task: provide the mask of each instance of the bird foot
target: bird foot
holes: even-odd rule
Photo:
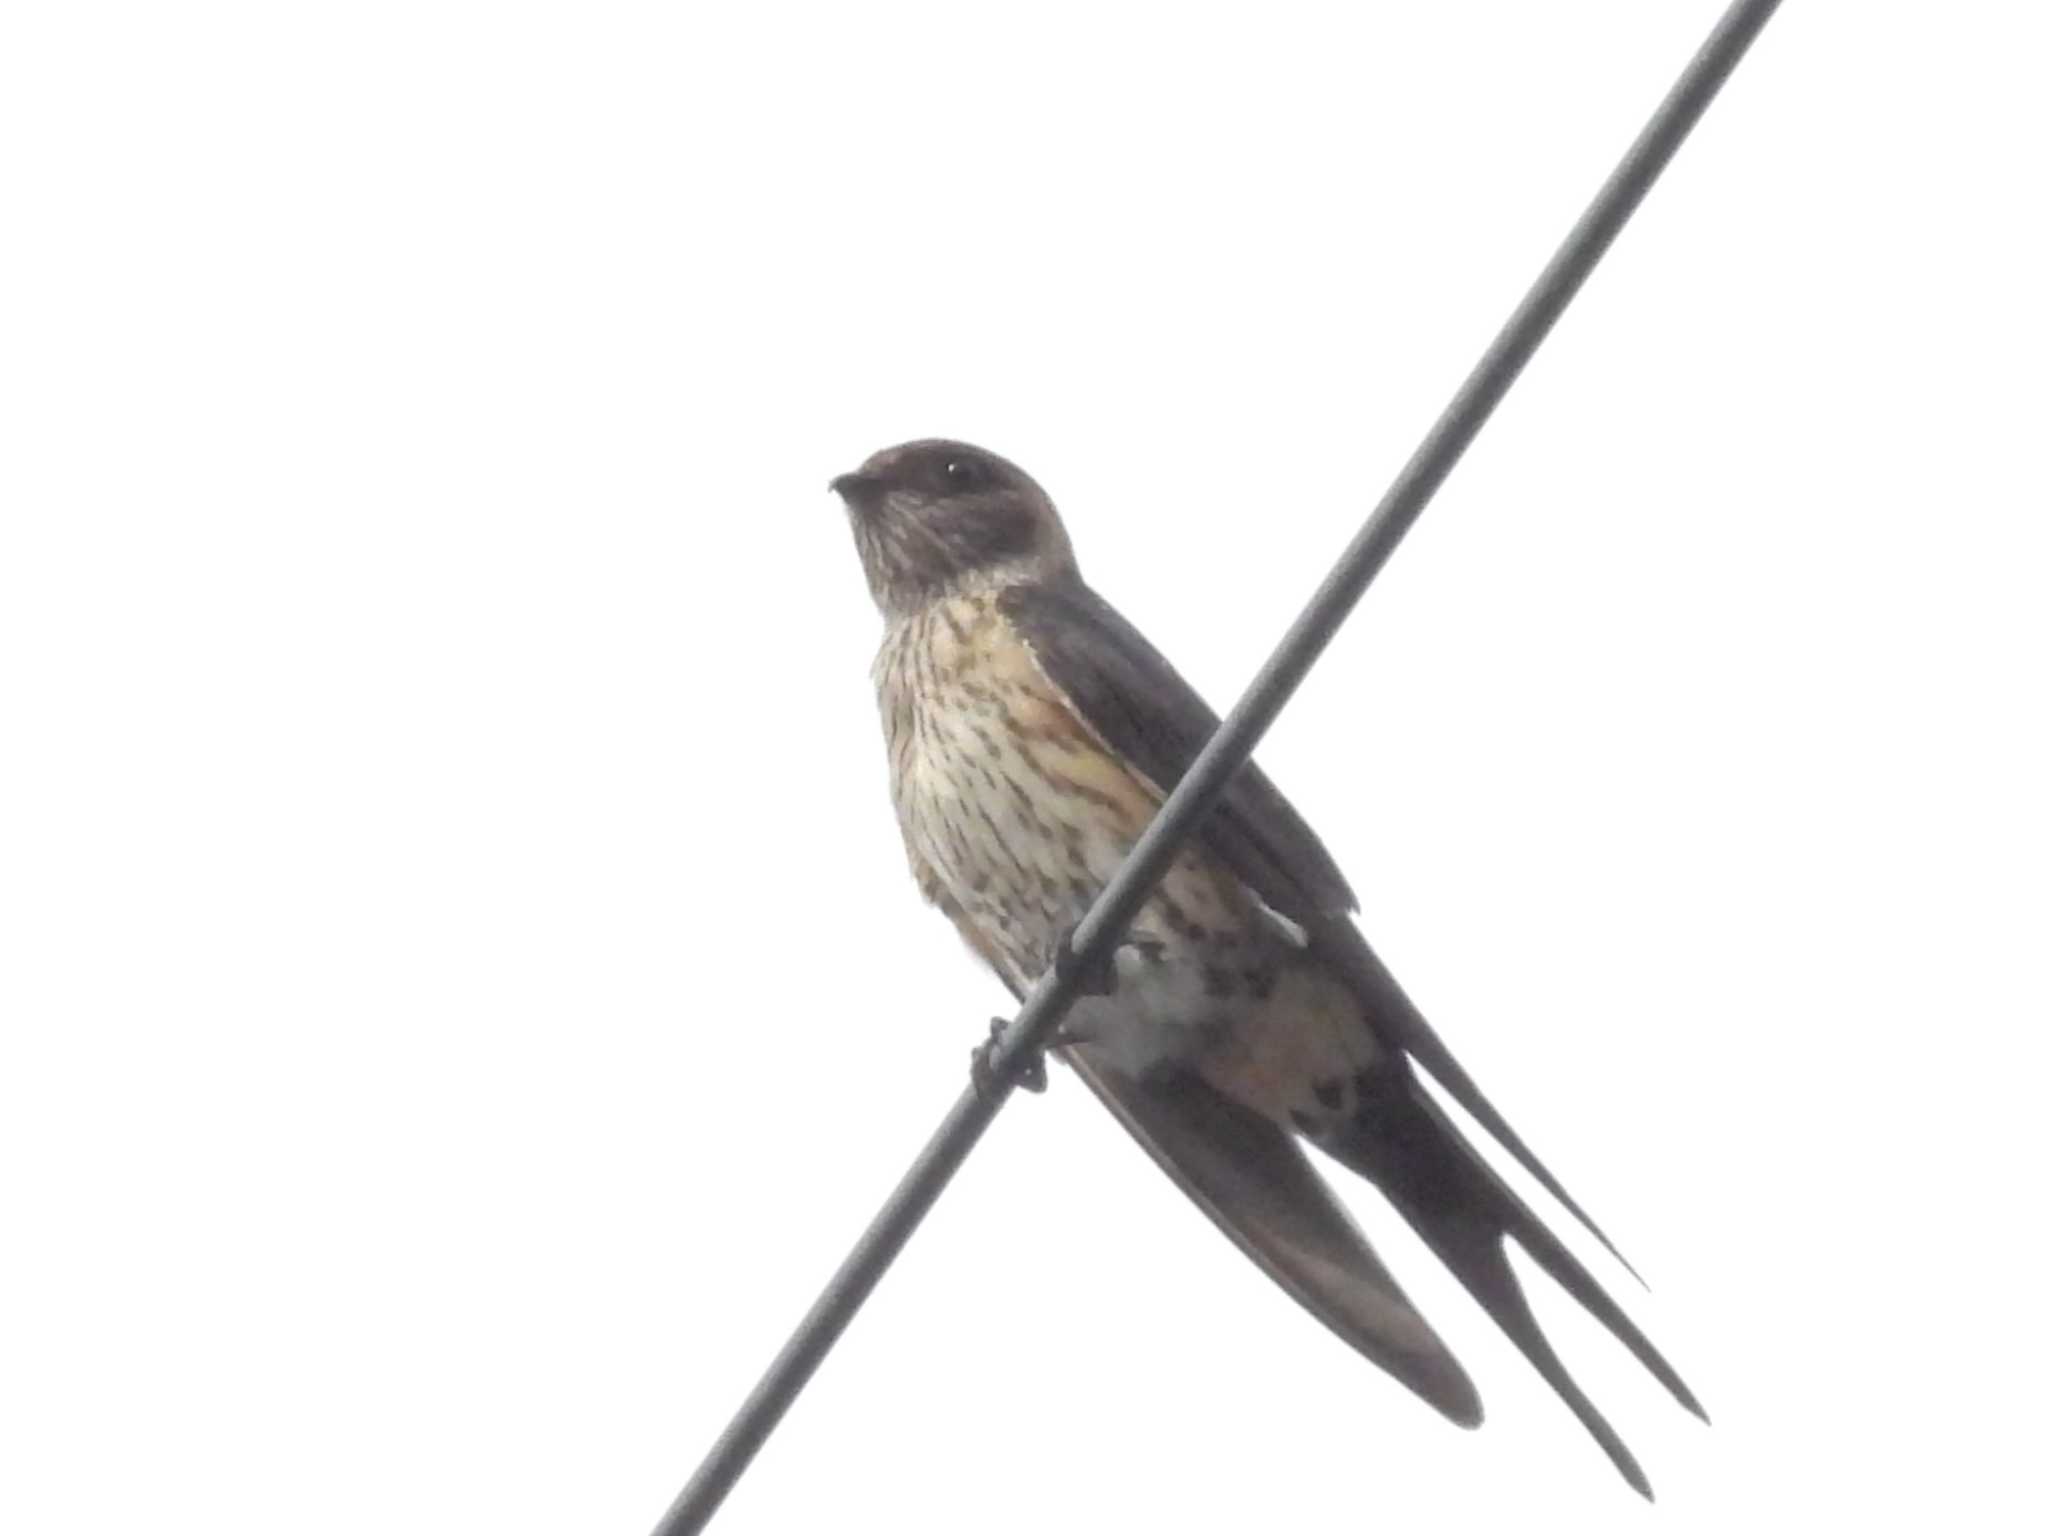
[[[970,1074],[975,1087],[984,1097],[995,1096],[1001,1087],[994,1053],[1009,1022],[999,1017],[991,1020],[988,1038],[973,1049],[970,1059]],[[1043,1051],[1033,1051],[1018,1061],[1013,1068],[1013,1086],[1035,1093],[1043,1093],[1048,1085]]]
[[[1053,954],[1053,971],[1064,980],[1069,980],[1080,996],[1111,997],[1117,992],[1116,959],[1119,950],[1135,946],[1126,938],[1100,959],[1084,964],[1074,945],[1075,929],[1069,928],[1059,941]]]

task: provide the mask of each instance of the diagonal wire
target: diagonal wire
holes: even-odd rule
[[[1071,936],[1068,956],[1039,982],[987,1057],[987,1080],[963,1093],[654,1531],[654,1536],[691,1536],[701,1531],[970,1152],[1080,993],[1081,978],[1106,961],[1153,888],[1240,768],[1670,160],[1776,8],[1779,0],[1735,0],[1722,17],[1240,700],[1209,741]]]

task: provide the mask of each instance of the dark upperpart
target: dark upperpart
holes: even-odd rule
[[[858,470],[836,477],[829,485],[845,502],[870,590],[886,618],[904,617],[948,596],[1011,583],[1071,578],[1078,574],[1069,540],[1050,499],[1029,476],[1005,459],[967,444],[937,439],[905,443],[873,454]]]

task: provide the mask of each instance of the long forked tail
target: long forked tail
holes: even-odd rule
[[[1333,954],[1368,1003],[1368,1012],[1421,1067],[1561,1204],[1577,1219],[1640,1284],[1643,1278],[1602,1229],[1533,1152],[1455,1058],[1357,928],[1349,922],[1331,923],[1319,935],[1319,944]]]
[[[1381,1067],[1361,1076],[1356,1114],[1318,1139],[1330,1155],[1372,1180],[1572,1410],[1630,1484],[1647,1499],[1654,1495],[1636,1458],[1570,1375],[1541,1331],[1506,1257],[1504,1242],[1508,1236],[1625,1345],[1683,1406],[1704,1420],[1705,1410],[1677,1373],[1581,1263],[1483,1161],[1422,1088],[1404,1059],[1391,1056]]]

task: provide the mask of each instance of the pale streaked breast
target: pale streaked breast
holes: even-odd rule
[[[1157,810],[1159,791],[1104,749],[997,611],[992,593],[945,602],[891,628],[873,669],[889,748],[896,811],[913,867],[984,955],[993,955],[1013,987],[1028,989]],[[1299,950],[1299,933],[1288,933],[1233,876],[1196,849],[1183,855],[1132,928],[1116,998],[1076,1010],[1077,1025],[1105,1009],[1115,1013],[1121,1055],[1137,1066],[1144,1057],[1229,1031],[1245,1010],[1269,997]]]

